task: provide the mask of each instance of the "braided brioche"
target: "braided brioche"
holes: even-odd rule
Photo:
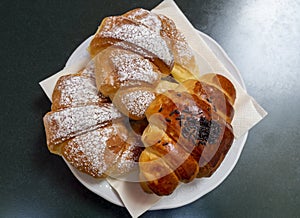
[[[206,177],[212,175],[221,163],[229,149],[234,139],[230,122],[234,112],[231,102],[224,95],[224,88],[220,89],[219,83],[214,86],[207,83],[194,80],[187,80],[181,84],[178,88],[173,91],[171,90],[157,96],[147,109],[146,114],[149,124],[143,133],[142,138],[143,142],[146,147],[139,159],[141,186],[147,192],[159,195],[170,195],[176,188],[180,182],[187,183],[191,181],[195,178]],[[235,93],[232,83],[227,92]],[[214,74],[210,77],[221,77]],[[235,100],[234,94],[231,99]]]
[[[234,112],[230,99],[234,100],[234,94],[230,98],[224,97],[224,92],[219,83],[214,86],[202,81],[191,80],[187,80],[180,85],[177,89],[168,91],[157,96],[147,109],[146,114],[149,124],[143,133],[142,138],[143,142],[146,147],[139,159],[141,186],[147,192],[159,195],[170,195],[176,188],[180,182],[187,183],[191,181],[195,178],[206,177],[212,175],[221,163],[229,149],[234,139],[230,122]],[[235,93],[233,86],[229,84],[226,88],[229,93]],[[210,77],[223,77],[214,74]]]

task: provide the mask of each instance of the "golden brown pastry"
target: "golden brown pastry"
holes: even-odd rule
[[[123,88],[118,90],[112,99],[113,103],[122,113],[135,120],[140,120],[144,118],[145,116],[145,112],[148,107],[155,98],[156,96],[154,89],[150,87],[145,86],[143,87],[131,87],[124,89]]]
[[[138,142],[133,139],[129,139],[127,129],[123,123],[115,122],[106,126],[95,129],[67,140],[62,143],[62,150],[61,154],[65,157],[65,159],[79,170],[88,174],[94,177],[102,178],[103,177],[110,176],[115,177],[126,174],[137,166],[137,162],[140,150]]]
[[[51,109],[54,111],[74,106],[83,106],[91,104],[98,105],[102,103],[106,103],[110,101],[109,98],[106,98],[100,94],[98,96],[98,91],[96,87],[95,80],[94,78],[88,75],[83,75],[81,72],[76,74],[63,76],[59,78],[57,82],[56,87],[53,91],[52,98],[53,100]]]
[[[138,22],[146,26],[155,32],[159,33],[162,37],[167,43],[174,57],[174,66],[171,73],[179,82],[181,77],[184,81],[188,78],[193,77],[191,73],[198,73],[198,69],[196,65],[194,56],[192,50],[186,41],[184,36],[177,28],[174,22],[166,16],[158,14],[142,9],[138,8],[130,11],[124,14],[123,16]]]
[[[223,79],[213,86],[201,81],[192,80],[186,81],[177,88],[158,95],[146,110],[146,114],[149,124],[143,133],[142,140],[146,147],[139,159],[141,185],[144,190],[149,193],[154,193],[158,195],[168,195],[172,193],[181,182],[188,183],[198,176],[198,178],[212,175],[221,163],[228,151],[234,139],[232,128],[230,124],[234,111],[230,99],[234,104],[235,95],[235,91],[233,86],[229,84]],[[216,78],[220,75],[210,75],[210,78]],[[229,97],[225,93],[232,93]]]
[[[186,42],[184,37],[177,29],[173,21],[162,15],[158,15],[143,9],[135,9],[120,16],[108,17],[103,20],[91,42],[89,47],[89,51],[92,57],[94,57],[97,86],[100,92],[109,97],[117,108],[124,114],[130,118],[136,120],[140,120],[145,118],[145,110],[154,99],[156,95],[158,84],[161,84],[162,78],[167,76],[171,73],[175,75],[180,71],[182,76],[189,71],[196,69],[194,56],[192,51]],[[170,82],[168,86],[172,86]]]
[[[231,83],[230,82],[231,85],[225,88],[219,86],[220,81],[215,85],[207,83],[202,80],[201,81],[195,80],[187,80],[183,82],[182,82],[180,86],[176,89],[179,91],[185,91],[196,95],[202,97],[200,98],[204,99],[213,105],[213,109],[216,110],[223,119],[230,123],[232,121],[234,113],[233,105],[235,97],[235,90]],[[208,75],[206,76],[211,75],[216,78],[225,78],[224,76],[213,74],[206,74]],[[228,92],[230,92],[232,97],[229,97]],[[227,85],[228,81],[226,81]],[[222,82],[222,84],[226,84],[224,83]]]
[[[129,19],[123,16],[116,16],[112,17],[108,17],[103,20],[95,35],[90,44],[89,51],[92,57],[96,56],[99,52],[111,46],[119,47],[124,50],[128,50],[133,52],[139,55],[152,61],[155,65],[159,67],[160,71],[167,74],[172,70],[174,62],[174,58],[172,53],[169,48],[165,40],[157,33],[156,33],[146,26],[131,19]]]
[[[137,137],[127,130],[128,128],[124,121],[124,117],[109,100],[97,91],[94,73],[93,61],[86,69],[79,73],[63,76],[58,80],[54,89],[52,99],[52,111],[48,113],[44,116],[44,123],[46,134],[48,147],[51,152],[62,156],[72,165],[81,171],[98,178],[106,177],[108,175],[113,176],[117,176],[125,174],[136,167],[141,147],[140,142]]]
[[[113,96],[120,88],[136,86],[134,87],[144,87],[142,86],[155,87],[161,79],[161,74],[158,68],[152,63],[138,54],[111,46],[101,52],[94,58],[95,66],[95,74],[96,78],[97,86],[100,92],[106,96]]]
[[[149,105],[151,101],[155,98],[155,88],[159,82],[161,77],[161,74],[159,70],[153,63],[139,55],[132,52],[124,50],[112,46],[100,52],[95,58],[94,57],[97,86],[100,92],[109,97],[117,108],[124,114],[132,119],[138,120],[143,119],[145,110]]]
[[[232,105],[234,104],[236,97],[236,93],[235,89],[233,85],[228,78],[225,77],[219,74],[208,73],[210,74],[205,74],[200,77],[200,81],[202,81],[210,84],[221,90],[227,95],[228,99]]]

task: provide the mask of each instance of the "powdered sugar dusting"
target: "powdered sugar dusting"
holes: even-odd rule
[[[163,15],[157,15],[161,21],[162,23],[162,29],[161,34],[169,39],[168,43],[169,43],[174,55],[174,62],[188,69],[191,64],[194,60],[194,56],[191,48],[186,41],[185,37],[182,32],[179,31],[173,21],[167,17]]]
[[[59,78],[55,87],[54,91],[52,109],[56,110],[69,107],[81,106],[94,104],[98,104],[110,102],[110,99],[104,96],[98,90],[96,86],[95,73],[95,65],[93,60],[88,63],[88,64],[84,70],[80,73],[63,76]]]
[[[139,155],[137,150],[141,150],[140,147],[140,145],[136,142],[131,142],[131,144],[128,144],[126,148],[124,150],[122,154],[114,166],[114,169],[112,173],[111,171],[111,175],[115,177],[116,176],[125,175],[123,174],[127,173],[135,167],[139,163],[137,163]]]
[[[116,49],[111,53],[110,57],[109,57],[115,67],[118,74],[118,78],[121,83],[121,86],[126,86],[134,84],[132,83],[144,82],[149,84],[153,84],[154,83],[160,78],[158,72],[155,72],[154,67],[151,62],[147,59],[142,58],[142,57],[137,54],[121,50]]]
[[[177,63],[187,68],[190,65],[193,58],[193,54],[192,50],[186,41],[184,36],[176,27],[175,23],[170,19],[163,15],[158,15],[149,11],[142,9],[135,9],[125,14],[125,16],[146,26],[159,34],[162,34],[163,37],[168,37],[163,39],[165,39],[172,49],[173,54],[175,63]]]
[[[57,144],[62,142],[65,140],[75,136],[96,128],[100,125],[104,125],[108,122],[114,119],[120,118],[122,116],[118,110],[110,103],[104,103],[100,106],[96,105],[89,105],[80,107],[76,107],[68,108],[62,110],[51,112],[45,115],[44,119],[44,123],[47,131],[47,140],[48,144]]]
[[[124,15],[125,16],[132,20],[137,21],[150,28],[159,34],[161,29],[162,29],[161,25],[162,25],[161,21],[157,15],[147,10],[140,8],[141,9],[136,9],[129,12]]]
[[[124,128],[123,123],[113,123],[103,128],[97,129],[75,137],[69,140],[64,148],[63,156],[74,166],[80,170],[87,172],[91,175],[95,177],[103,177],[107,175],[111,175],[117,176],[122,175],[132,170],[136,163],[138,156],[135,150],[140,148],[135,138],[131,145],[126,142],[128,138],[126,134],[125,138],[120,131],[119,127]],[[122,141],[119,145],[120,149],[108,151],[110,146],[112,142],[108,142],[113,138],[119,137]]]
[[[80,75],[70,75],[66,77],[62,77],[57,84],[56,89],[56,91],[60,91],[60,97],[58,102],[56,102],[54,98],[53,105],[60,104],[56,107],[60,108],[76,106],[83,105],[92,104],[96,104],[99,102],[101,102],[101,98],[99,98],[98,93],[96,86],[95,81],[93,78]]]
[[[178,32],[176,39],[177,38],[176,40],[175,40],[173,45],[175,62],[187,68],[192,63],[190,62],[194,59],[194,55],[191,48],[185,40],[183,34]]]
[[[150,104],[155,98],[155,94],[153,92],[144,90],[136,90],[131,92],[130,92],[123,95],[121,99],[121,101],[129,112],[134,115],[142,118],[144,115],[146,110]]]
[[[106,163],[104,157],[106,146],[108,140],[114,132],[114,128],[110,127],[104,127],[106,128],[97,129],[78,136],[70,140],[67,144],[64,149],[63,156],[74,166],[80,170],[88,172],[93,176],[98,177],[102,177],[107,170],[113,163]]]
[[[94,60],[91,60],[87,65],[84,70],[83,70],[81,74],[87,76],[91,76],[89,77],[95,78],[95,64]]]
[[[98,34],[102,37],[107,38],[111,38],[123,41],[130,43],[136,47],[145,50],[149,52],[156,57],[162,60],[169,66],[171,66],[173,62],[173,55],[169,49],[166,43],[158,33],[150,29],[143,25],[138,25],[135,23],[125,23],[121,24],[115,21],[117,18],[122,19],[126,19],[119,17],[111,17],[107,18],[103,28]]]
[[[137,170],[138,162],[139,157],[142,150],[141,148],[140,141],[135,138],[132,138],[127,141],[127,143],[123,145],[122,155],[120,155],[116,162],[111,167],[106,173],[112,177],[118,177],[127,173],[135,169]]]

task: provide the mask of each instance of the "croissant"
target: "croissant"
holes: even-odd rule
[[[136,167],[138,158],[141,151],[140,141],[135,136],[129,132],[124,120],[124,116],[116,109],[109,99],[103,96],[97,89],[94,74],[94,63],[92,62],[81,72],[60,77],[55,86],[52,97],[52,109],[43,117],[46,134],[48,149],[53,153],[63,156],[68,162],[79,170],[92,176],[98,178],[103,178],[107,176],[119,176],[127,173]]]
[[[145,118],[145,111],[156,96],[159,83],[164,80],[167,83],[165,78],[172,73],[174,77],[179,70],[183,73],[188,73],[195,68],[195,60],[191,49],[186,42],[184,37],[177,29],[173,21],[162,15],[158,15],[143,9],[135,9],[120,16],[107,17],[102,22],[92,40],[89,46],[89,51],[95,62],[95,69],[97,85],[100,92],[111,99],[114,105],[124,114],[130,118],[136,120],[141,120]]]
[[[141,186],[147,193],[154,193],[158,195],[168,195],[172,193],[181,182],[186,183],[191,182],[194,178],[207,177],[212,175],[221,163],[229,149],[232,143],[234,138],[231,125],[230,125],[234,112],[232,105],[235,100],[235,89],[228,79],[220,75],[211,74],[200,78],[200,81],[194,80],[188,80],[182,83],[177,89],[168,91],[162,94],[159,94],[146,110],[146,116],[149,123],[142,135],[142,140],[146,148],[141,154],[139,160]],[[211,84],[204,81],[209,77]]]

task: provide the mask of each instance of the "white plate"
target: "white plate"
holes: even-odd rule
[[[218,170],[209,178],[196,179],[191,183],[178,187],[172,195],[163,198],[150,209],[152,210],[174,208],[186,205],[198,199],[214,189],[221,184],[234,168],[239,158],[247,138],[248,132],[245,135],[235,140]],[[95,179],[85,174],[80,172],[75,168],[71,166],[68,162],[66,162],[74,175],[86,188],[110,202],[120,206],[124,206],[117,193],[111,187],[106,180]],[[219,59],[240,84],[245,88],[245,85],[239,71],[218,43],[214,41],[211,37],[199,31],[200,35]],[[66,64],[66,66],[70,66],[80,60],[84,59],[88,60],[89,56],[87,49],[89,43],[92,37],[90,37],[82,43],[72,54]]]

